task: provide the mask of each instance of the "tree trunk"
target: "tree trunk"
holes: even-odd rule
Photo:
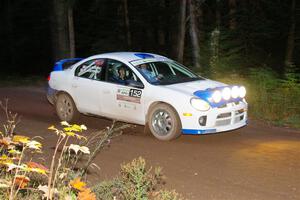
[[[9,44],[7,48],[9,53],[9,62],[8,64],[14,68],[16,67],[15,58],[16,55],[15,50],[15,40],[14,28],[13,23],[14,25],[13,18],[13,14],[14,2],[9,0],[7,0],[7,12],[5,13],[6,21],[6,29],[8,44]]]
[[[68,20],[66,2],[63,0],[53,0],[53,12],[52,31],[53,51],[54,59],[57,60],[64,58],[66,58],[70,56],[69,50],[69,43],[68,24]]]
[[[75,37],[74,24],[73,11],[73,7],[70,5],[68,5],[68,26],[69,40],[70,56],[72,58],[74,58],[76,53],[75,46]]]
[[[296,0],[292,0],[291,5],[291,10],[290,25],[288,37],[287,42],[286,54],[285,63],[287,65],[293,64],[293,55],[295,44],[295,31],[296,27],[295,16],[295,12]]]
[[[165,29],[164,29],[165,27],[164,20],[166,17],[167,16],[163,13],[163,14],[157,16],[158,18],[158,26],[157,31],[158,45],[160,52],[163,48],[164,49],[166,42],[165,33]],[[161,12],[162,10],[162,13],[165,9],[166,5],[165,4],[165,0],[160,0],[158,5]]]
[[[131,49],[131,39],[130,24],[128,10],[128,4],[127,0],[123,0],[124,10],[124,16],[126,31],[126,32],[127,48],[130,49]]]
[[[235,17],[236,13],[236,0],[229,0],[229,18],[230,16],[229,25],[229,29],[231,30],[235,30],[236,28],[236,15]]]
[[[185,42],[185,38],[186,20],[186,0],[178,0],[180,1],[180,5],[179,22],[179,27],[177,41],[177,60],[178,62],[182,62],[183,60],[184,50]]]
[[[193,59],[193,66],[197,68],[200,68],[200,51],[198,37],[197,31],[197,27],[195,13],[195,6],[192,1],[193,0],[188,0],[189,7],[189,11],[190,23],[189,29],[191,40],[192,51]]]
[[[218,29],[219,31],[221,24],[221,20],[220,5],[219,0],[216,0],[216,9],[215,13],[216,21],[216,29]]]

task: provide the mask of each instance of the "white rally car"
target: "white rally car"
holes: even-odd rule
[[[244,98],[246,93],[245,87],[237,85],[228,85],[200,77],[175,61],[159,55],[147,53],[123,52],[96,55],[85,59],[68,59],[57,62],[53,72],[51,72],[49,80],[48,99],[55,106],[57,114],[60,120],[72,121],[76,119],[80,113],[91,115],[102,116],[126,122],[143,125],[157,138],[161,140],[171,140],[182,134],[206,134],[232,130],[245,126],[247,122],[247,103]],[[69,61],[76,63],[68,67],[62,66]]]

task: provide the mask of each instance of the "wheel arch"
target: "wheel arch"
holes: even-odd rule
[[[71,93],[66,92],[68,91],[63,90],[60,90],[56,91],[54,96],[55,100],[55,103],[57,99],[60,94],[65,94],[69,96],[73,101],[77,108],[77,104],[74,99],[70,94]]]
[[[146,119],[145,123],[146,122],[145,124],[147,124],[149,119],[149,111],[154,107],[159,104],[165,104],[171,107],[177,115],[178,119],[179,119],[181,124],[182,124],[182,122],[180,116],[178,112],[173,105],[167,102],[163,101],[154,101],[156,102],[152,102],[149,106],[148,108],[145,117],[146,115]]]

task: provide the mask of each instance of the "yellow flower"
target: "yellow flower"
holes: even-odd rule
[[[13,142],[25,144],[29,142],[30,140],[29,141],[30,138],[25,136],[17,135],[16,134],[13,138]]]
[[[5,165],[8,163],[12,163],[13,162],[11,158],[10,159],[7,155],[3,154],[5,155],[1,155],[0,160],[0,164]]]
[[[81,181],[79,177],[75,178],[74,180],[70,181],[70,185],[71,187],[80,191],[84,191],[82,190],[86,189],[86,183]]]
[[[75,136],[75,133],[70,131],[68,131],[64,133],[67,135],[70,136]]]
[[[64,128],[65,131],[71,131],[78,132],[82,132],[81,126],[75,124],[71,126],[69,126]]]
[[[10,149],[8,152],[8,153],[13,154],[21,154],[21,152],[17,150],[13,149]]]
[[[28,171],[35,172],[46,175],[46,173],[50,170],[44,166],[38,163],[30,161],[31,162],[27,162],[26,164],[27,166],[26,170]]]

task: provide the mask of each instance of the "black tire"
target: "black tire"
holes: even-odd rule
[[[168,105],[163,103],[160,103],[149,109],[147,120],[148,127],[150,131],[156,138],[160,140],[167,141],[175,139],[181,135],[181,122],[177,113],[172,107]]]
[[[73,100],[71,96],[65,93],[59,93],[55,104],[56,110],[56,112],[58,116],[61,121],[74,122],[76,122],[78,119],[80,115]]]

